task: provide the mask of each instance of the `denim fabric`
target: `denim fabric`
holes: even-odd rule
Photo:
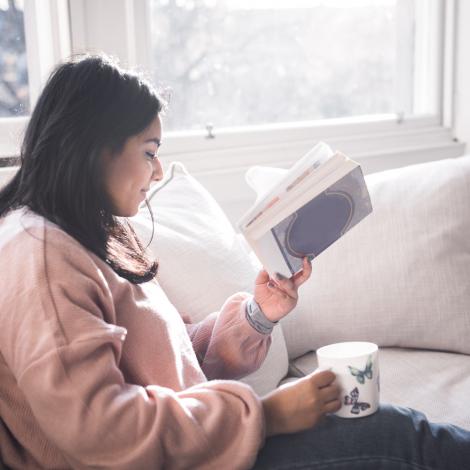
[[[422,413],[406,408],[382,405],[377,413],[364,418],[350,419],[328,416],[319,424],[310,430],[290,435],[284,435],[268,438],[264,446],[260,451],[254,469],[259,470],[309,469],[328,470],[460,470],[470,470],[470,432],[452,425],[430,423]]]

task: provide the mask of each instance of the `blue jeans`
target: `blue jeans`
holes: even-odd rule
[[[470,470],[470,431],[450,425],[430,423],[422,413],[409,409],[382,404],[378,412],[367,417],[355,419],[347,419],[329,416],[312,429],[295,434],[275,436],[267,439],[265,445],[260,451],[254,469],[259,470],[309,469],[328,470],[434,470],[439,469]]]

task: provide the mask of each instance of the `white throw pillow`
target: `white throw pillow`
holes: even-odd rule
[[[373,213],[315,259],[311,279],[301,287],[298,307],[281,321],[290,359],[330,343],[352,340],[373,341],[380,345],[452,351],[470,354],[470,156],[418,164],[368,175],[366,181],[372,201]]]
[[[155,218],[155,233],[148,250],[159,261],[159,272],[157,279],[170,300],[182,315],[188,315],[192,322],[198,322],[214,311],[218,310],[229,296],[240,291],[252,292],[255,278],[260,267],[258,262],[251,257],[219,205],[206,189],[186,171],[181,163],[175,162],[170,165],[165,180],[150,191],[149,198]],[[273,330],[271,347],[265,360],[260,369],[241,380],[252,386],[258,394],[262,395],[274,389],[286,374],[288,369],[287,351],[281,327],[279,324]],[[137,215],[130,220],[145,247],[150,239],[153,223],[146,207],[142,206]]]

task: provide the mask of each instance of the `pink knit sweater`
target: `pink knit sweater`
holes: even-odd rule
[[[0,221],[0,458],[10,467],[25,469],[31,468],[194,469],[243,469],[251,467],[264,440],[264,420],[260,400],[250,387],[233,380],[254,371],[264,359],[270,344],[270,337],[262,335],[252,328],[245,318],[245,304],[248,294],[239,293],[228,299],[218,313],[214,313],[197,325],[185,325],[181,317],[156,282],[134,285],[116,275],[112,269],[57,226],[24,208],[12,212]]]

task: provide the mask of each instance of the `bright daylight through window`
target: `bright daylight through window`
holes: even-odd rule
[[[390,113],[412,113],[413,48],[414,0],[149,0],[152,41],[152,70],[154,81],[169,89],[170,109],[165,121],[167,130],[202,129],[209,121],[217,127],[241,126]]]
[[[28,115],[30,111],[29,100],[27,60],[26,52],[23,7],[23,1],[17,0],[0,0],[0,114],[0,118],[5,117],[12,117]]]

